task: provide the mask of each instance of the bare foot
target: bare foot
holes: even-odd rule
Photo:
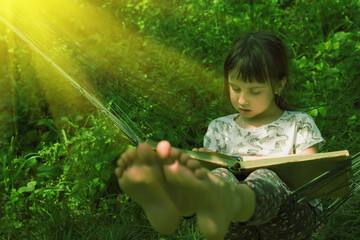
[[[167,189],[168,194],[173,201],[175,205],[181,216],[186,217],[195,215],[195,204],[191,196],[179,189],[177,184],[174,185],[165,178],[167,185]],[[178,161],[182,158],[187,156],[178,149],[172,148],[169,142],[165,141],[160,141],[156,149],[164,168],[165,167],[171,165]]]
[[[136,150],[130,149],[123,154],[118,162],[118,167],[115,171],[121,188],[126,193],[143,208],[151,224],[155,230],[161,233],[166,234],[172,233],[177,228],[180,218],[180,213],[172,198],[170,195],[174,196],[175,193],[165,181],[164,174],[159,157],[148,144],[140,144]],[[167,148],[166,144],[159,144],[160,150],[161,148],[159,155],[166,159],[170,153],[170,144]]]
[[[245,222],[251,218],[255,208],[255,196],[251,189],[246,184],[229,184],[200,166],[200,162],[190,159],[185,155],[181,155],[179,160],[170,165],[164,166],[164,171],[166,179],[171,183],[190,195],[195,203],[196,212],[198,225],[201,232],[209,239],[213,240],[222,239],[226,234],[231,221],[236,221]]]

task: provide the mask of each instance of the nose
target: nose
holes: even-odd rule
[[[248,102],[246,95],[244,92],[240,92],[242,93],[239,93],[238,99],[238,103],[241,105],[246,105]]]

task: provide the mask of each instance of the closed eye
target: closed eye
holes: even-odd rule
[[[240,91],[240,88],[236,87],[231,85],[232,90],[236,92]]]

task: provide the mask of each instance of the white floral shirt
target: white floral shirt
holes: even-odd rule
[[[290,111],[285,111],[280,118],[269,124],[257,128],[249,129],[245,129],[239,126],[234,120],[239,114],[234,114],[218,118],[212,121],[209,126],[206,134],[204,138],[204,147],[213,151],[225,154],[244,156],[253,156],[257,155],[270,156],[284,156],[293,154],[297,154],[314,145],[319,143],[319,148],[324,145],[325,141],[322,137],[320,132],[313,119],[306,113]]]
[[[285,111],[281,117],[275,121],[271,123],[258,128],[250,129],[241,128],[234,120],[239,114],[234,114],[218,118],[214,120],[210,123],[206,134],[204,138],[204,148],[206,148],[219,153],[231,155],[246,156],[262,155],[265,156],[285,156],[299,153],[318,143],[320,149],[325,143],[318,128],[311,116],[305,113],[290,111]],[[322,211],[322,205],[319,199],[314,199],[308,202],[313,206]]]

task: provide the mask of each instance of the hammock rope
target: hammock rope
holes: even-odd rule
[[[308,183],[294,191],[293,190],[292,196],[294,199],[298,199],[298,202],[301,202],[305,200],[307,196],[316,193],[316,190],[330,183],[340,177],[342,177],[345,175],[349,175],[350,183],[346,181],[336,187],[331,191],[324,195],[320,198],[325,198],[335,192],[344,188],[348,188],[347,192],[344,196],[337,198],[318,216],[316,224],[310,228],[304,231],[309,233],[313,232],[321,225],[340,207],[352,197],[359,192],[360,188],[359,182],[357,182],[360,175],[360,153],[357,153],[349,159],[337,167],[325,173],[314,179]],[[317,203],[321,205],[321,202]]]

